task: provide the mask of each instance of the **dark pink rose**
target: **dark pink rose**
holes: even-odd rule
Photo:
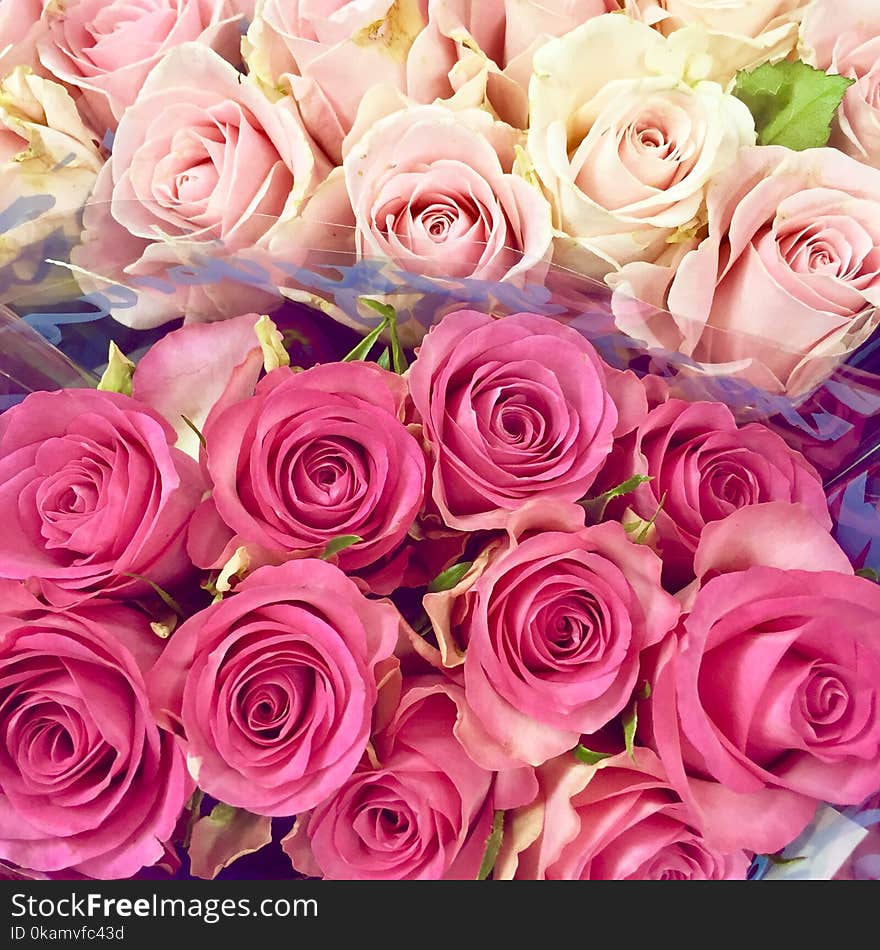
[[[110,392],[71,389],[53,393],[35,392],[0,417],[0,520],[5,525],[0,537],[0,577],[28,580],[52,603],[67,604],[98,594],[115,598],[134,596],[149,589],[142,577],[163,587],[171,586],[191,568],[184,550],[185,530],[203,489],[196,463],[173,446],[177,435],[155,411],[128,397]]]
[[[487,732],[513,757],[535,766],[575,746],[582,735],[597,732],[623,710],[640,684],[640,653],[663,638],[679,617],[679,604],[660,587],[661,561],[650,548],[632,542],[619,524],[610,523],[579,529],[577,506],[546,510],[537,504],[523,513],[534,521],[518,525],[507,544],[496,542],[459,587],[442,594],[428,594],[424,601],[440,645],[441,665],[453,669],[462,665],[467,701]]]
[[[0,581],[0,734],[0,857],[34,871],[76,873],[100,879],[129,877],[164,857],[163,842],[170,838],[193,787],[177,739],[159,729],[151,713],[144,677],[160,653],[161,642],[150,630],[146,616],[115,603],[94,601],[61,613],[44,607],[19,584]]]
[[[536,803],[510,815],[494,877],[503,878],[573,880],[744,880],[750,861],[742,851],[725,854],[712,847],[702,837],[692,815],[665,778],[662,765],[650,749],[636,748],[631,759],[625,752],[601,761],[597,767],[587,766],[568,754],[553,760],[538,770],[540,792]]]
[[[761,566],[714,576],[699,591],[681,631],[664,642],[651,677],[653,692],[639,727],[663,760],[671,782],[692,808],[707,839],[723,851],[740,847],[770,854],[792,841],[809,822],[818,801],[855,805],[880,786],[880,588],[872,581],[821,567],[826,554],[816,550],[817,570],[785,570]]]
[[[447,525],[466,530],[502,527],[509,514],[533,498],[575,502],[585,495],[610,450],[619,415],[608,391],[604,366],[592,347],[580,334],[548,317],[524,313],[499,319],[473,311],[461,311],[447,316],[426,335],[408,375],[411,394],[433,457],[433,497]]]
[[[257,385],[255,395],[226,407],[222,400],[205,425],[206,465],[214,492],[194,519],[189,545],[190,554],[200,567],[220,567],[239,545],[247,547],[253,561],[266,563],[322,554],[329,541],[348,535],[363,539],[339,553],[337,562],[347,571],[365,568],[401,544],[421,507],[425,476],[424,452],[401,420],[406,388],[401,378],[372,364],[353,362],[321,365],[299,374],[286,368],[275,370]]]
[[[633,433],[618,442],[601,477],[602,488],[609,488],[639,474],[651,479],[607,508],[608,516],[621,516],[625,508],[646,522],[655,517],[656,543],[664,562],[664,580],[674,588],[686,585],[693,577],[693,556],[705,527],[751,505],[775,501],[800,502],[827,528],[831,524],[821,480],[812,465],[769,429],[757,422],[738,427],[730,409],[719,403],[686,401],[671,399],[653,408]]]
[[[403,695],[392,722],[373,738],[373,751],[336,793],[307,814],[302,815],[283,845],[297,871],[330,879],[475,879],[492,825],[494,774],[471,760],[457,736],[457,722],[466,706],[461,688],[438,680],[415,680]]]
[[[335,565],[311,559],[276,567],[260,568],[237,587],[235,593],[192,617],[174,633],[149,679],[156,711],[163,721],[178,724],[184,736],[189,765],[201,788],[220,801],[266,816],[287,816],[313,807],[337,790],[353,772],[366,749],[381,682],[394,674],[398,662],[392,658],[398,635],[399,615],[389,602],[368,600]]]

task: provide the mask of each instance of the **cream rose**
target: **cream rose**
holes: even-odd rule
[[[812,0],[625,0],[625,9],[631,16],[657,28],[663,35],[670,35],[684,28],[695,26],[708,30],[708,48],[719,69],[715,77],[722,81],[733,77],[738,69],[748,69],[769,61],[777,61],[789,55],[797,45],[799,21]]]
[[[853,79],[854,83],[847,91],[837,115],[837,128],[831,143],[856,158],[880,168],[880,7],[875,0],[818,0],[805,14],[802,28],[803,54],[805,61],[821,69]]]
[[[0,232],[0,300],[25,304],[48,303],[78,294],[65,271],[47,266],[46,258],[64,258],[79,236],[79,213],[92,188],[103,162],[94,133],[84,125],[68,92],[59,84],[37,76],[28,67],[19,66],[0,85]]]
[[[605,14],[545,46],[536,54],[530,90],[531,110],[528,150],[535,172],[552,204],[557,235],[555,260],[600,279],[630,261],[658,261],[683,250],[704,219],[704,192],[709,179],[734,161],[740,147],[755,144],[754,122],[747,108],[712,81],[686,82],[691,66],[660,33],[622,16]]]

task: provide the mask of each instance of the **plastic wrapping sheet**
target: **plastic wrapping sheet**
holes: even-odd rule
[[[387,262],[321,249],[303,249],[294,260],[275,259],[269,253],[241,258],[214,244],[172,246],[174,259],[149,274],[131,274],[108,266],[105,273],[83,272],[70,262],[69,214],[57,229],[41,217],[58,213],[49,204],[32,203],[0,213],[0,232],[26,226],[40,235],[0,268],[0,412],[33,391],[95,385],[105,364],[111,339],[134,361],[167,331],[180,325],[185,310],[203,320],[211,306],[215,317],[253,311],[272,313],[296,366],[338,359],[382,319],[364,298],[392,305],[403,344],[415,348],[431,324],[456,309],[476,309],[500,314],[530,311],[555,317],[582,332],[612,366],[660,378],[678,398],[718,400],[729,406],[741,422],[764,421],[812,461],[824,479],[838,540],[859,570],[880,572],[880,336],[864,331],[806,358],[798,351],[787,354],[798,367],[796,386],[767,385],[767,377],[751,371],[746,361],[735,367],[702,364],[661,343],[650,331],[660,317],[673,317],[612,292],[602,284],[555,266],[517,281],[437,278],[402,270]],[[810,828],[785,854],[805,860],[777,867],[759,859],[752,867],[753,879],[787,877],[880,877],[877,800],[845,812],[823,807]],[[247,873],[273,874],[269,865],[254,872],[254,863],[277,861],[277,848],[221,875],[232,878]],[[727,348],[740,353],[759,352],[765,341],[731,335]],[[644,326],[641,338],[622,331],[619,316],[625,310],[627,327]],[[872,327],[872,315],[864,314],[863,327]]]

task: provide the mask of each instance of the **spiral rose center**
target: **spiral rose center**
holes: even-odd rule
[[[815,669],[803,687],[800,699],[801,710],[805,718],[812,726],[819,738],[826,729],[840,724],[845,717],[849,707],[849,694],[846,685],[834,671],[820,666]]]
[[[759,489],[753,472],[743,466],[730,462],[720,462],[709,469],[705,475],[705,481],[713,497],[722,504],[725,513],[748,506],[758,501]]]
[[[361,448],[347,439],[327,439],[313,442],[295,456],[290,467],[289,482],[295,499],[334,508],[355,502],[362,497],[367,488],[367,474]]]
[[[236,702],[238,717],[253,740],[260,744],[272,744],[297,732],[307,717],[316,686],[314,672],[311,668],[301,665],[287,665],[282,663],[277,667],[253,669],[238,685]]]

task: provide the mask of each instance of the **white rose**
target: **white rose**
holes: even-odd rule
[[[22,304],[48,303],[72,296],[69,272],[46,268],[46,258],[64,258],[80,236],[79,215],[103,163],[94,133],[84,125],[68,92],[61,85],[38,76],[27,67],[18,67],[0,83],[0,250],[0,301]]]
[[[754,122],[747,108],[715,82],[693,80],[694,62],[657,32],[642,24],[614,14],[595,18],[536,53],[530,91],[529,157],[553,208],[557,235],[555,260],[600,279],[629,262],[666,260],[689,248],[705,219],[704,198],[707,181],[732,163],[741,147],[755,143]]]
[[[696,25],[708,31],[710,50],[719,70],[711,77],[721,81],[731,79],[739,69],[750,69],[765,62],[782,60],[797,46],[799,21],[812,0],[625,0],[626,12],[667,35],[690,25]]]

